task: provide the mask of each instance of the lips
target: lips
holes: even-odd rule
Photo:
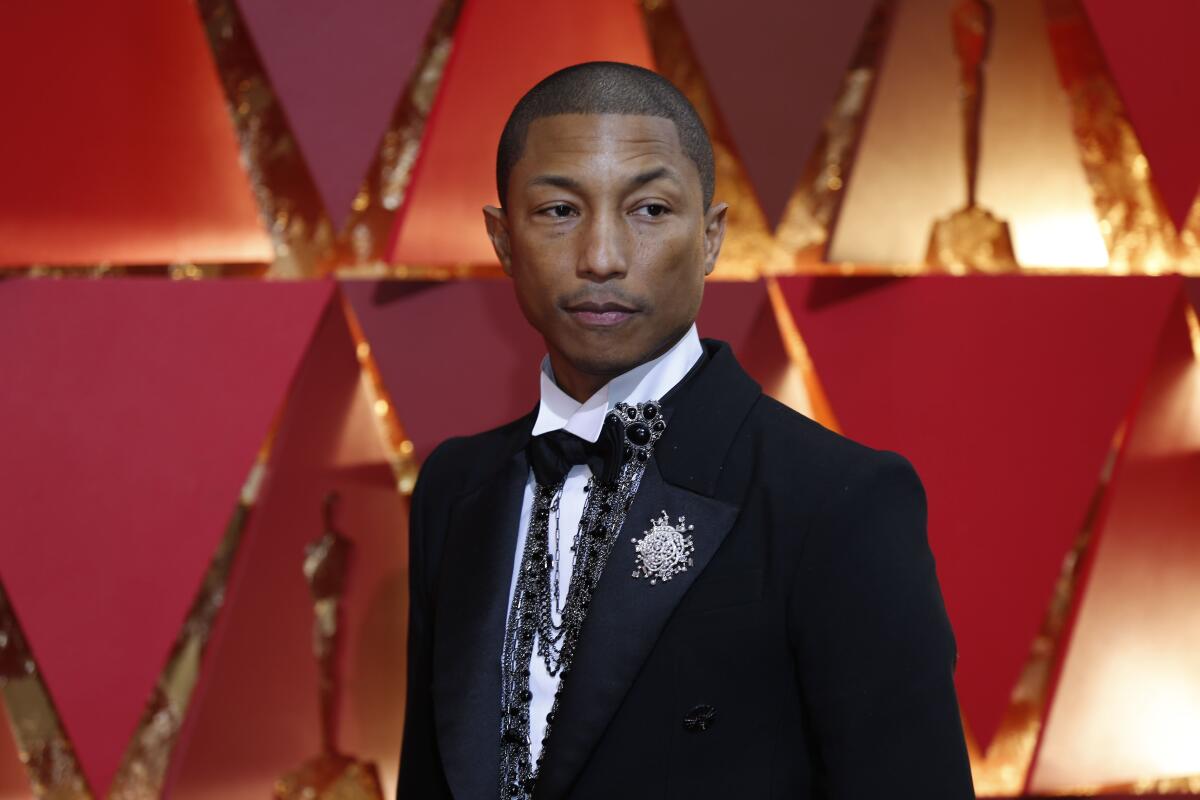
[[[605,328],[613,327],[623,323],[639,312],[636,308],[617,302],[582,302],[569,305],[564,309],[578,322],[586,327]]]

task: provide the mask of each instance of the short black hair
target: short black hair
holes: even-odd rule
[[[558,71],[540,81],[519,100],[508,118],[499,141],[496,166],[497,193],[503,207],[511,171],[523,152],[529,125],[537,119],[564,114],[611,114],[655,116],[671,120],[675,124],[684,154],[695,164],[700,177],[705,209],[712,203],[715,182],[713,149],[706,128],[692,104],[671,82],[651,70],[621,62],[595,61],[573,65]]]

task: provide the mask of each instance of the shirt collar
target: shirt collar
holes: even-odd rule
[[[634,404],[659,399],[684,377],[704,353],[694,322],[687,333],[665,353],[614,378],[581,404],[564,392],[554,380],[548,356],[543,358],[540,373],[540,400],[537,417],[531,432],[534,436],[562,428],[592,443],[598,440],[607,413],[619,402]]]

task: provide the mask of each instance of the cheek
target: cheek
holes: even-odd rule
[[[532,242],[525,240],[514,241],[512,277],[518,299],[527,317],[532,323],[550,318],[561,288],[563,270],[559,267],[563,259],[557,248],[542,241]]]
[[[515,268],[518,263],[534,280],[544,283],[552,283],[559,279],[564,267],[570,264],[576,237],[569,235],[569,231],[555,232],[547,232],[534,227],[522,227],[514,231],[512,237],[512,250]]]
[[[646,275],[660,287],[665,300],[673,306],[685,303],[686,288],[693,288],[703,280],[704,251],[702,239],[689,226],[688,230],[672,236],[642,237],[638,247],[638,261],[643,265]]]

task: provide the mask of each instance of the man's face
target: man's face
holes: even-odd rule
[[[506,273],[512,277],[523,314],[545,339],[557,375],[565,366],[603,381],[663,353],[689,329],[699,309],[705,275],[712,271],[724,233],[724,203],[705,210],[700,179],[694,163],[684,154],[673,121],[653,116],[566,114],[538,119],[530,125],[522,156],[511,171],[504,210],[485,208],[488,231]]]

